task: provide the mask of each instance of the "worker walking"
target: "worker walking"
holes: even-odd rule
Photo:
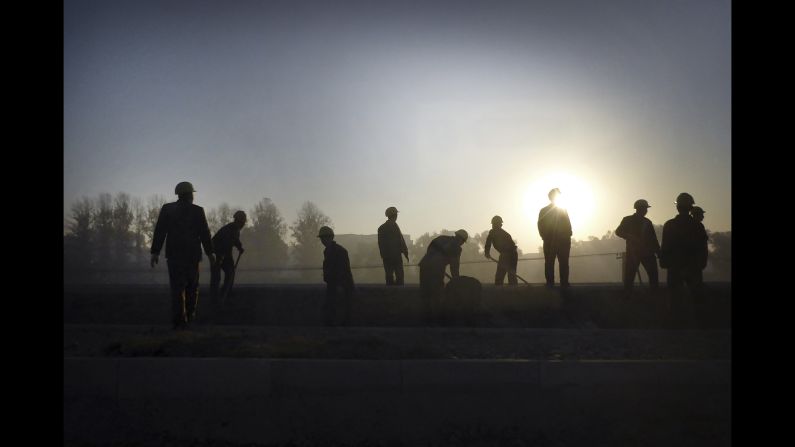
[[[161,209],[155,226],[151,249],[151,259],[150,264],[153,269],[158,262],[159,254],[165,242],[172,304],[172,322],[175,329],[184,329],[195,319],[198,302],[199,266],[202,256],[202,247],[212,266],[215,262],[209,228],[203,208],[193,204],[195,190],[190,182],[180,182],[175,188],[175,194],[179,196],[176,202],[164,204]]]

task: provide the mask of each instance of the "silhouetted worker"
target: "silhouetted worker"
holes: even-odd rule
[[[705,211],[700,207],[698,206],[694,206],[691,208],[690,215],[698,222],[703,223]]]
[[[518,253],[516,245],[509,233],[502,229],[503,223],[503,219],[497,215],[491,219],[492,228],[489,232],[485,244],[485,257],[488,259],[493,259],[489,253],[493,243],[495,249],[500,253],[497,263],[497,269],[495,275],[495,285],[502,285],[507,272],[508,275],[508,285],[518,285],[516,271],[518,260]]]
[[[419,262],[420,272],[419,278],[421,295],[425,313],[426,322],[432,322],[438,315],[441,298],[444,288],[445,268],[449,265],[452,278],[459,277],[460,256],[462,251],[461,247],[468,238],[468,233],[461,228],[452,236],[441,235],[433,239],[428,246],[426,253]]]
[[[684,283],[688,286],[693,298],[696,320],[702,320],[704,308],[702,300],[702,287],[703,283],[701,272],[706,261],[705,257],[707,241],[707,237],[703,226],[690,216],[689,212],[694,204],[694,198],[689,193],[680,193],[676,200],[676,207],[679,214],[674,218],[667,221],[663,227],[662,244],[660,254],[660,267],[668,269],[667,284],[671,294],[671,316],[681,316],[684,308],[683,295]]]
[[[241,229],[244,228],[247,221],[247,217],[244,211],[238,211],[233,214],[234,221],[224,226],[216,232],[212,239],[212,243],[216,257],[216,261],[211,267],[211,280],[210,284],[212,300],[216,309],[225,304],[222,300],[227,296],[233,284],[235,275],[235,261],[233,257],[232,248],[236,247],[240,255],[244,252],[240,238]],[[219,292],[219,287],[222,269],[224,273],[224,283]]]
[[[640,264],[642,264],[649,278],[650,288],[657,289],[659,284],[656,254],[660,253],[660,247],[651,220],[645,217],[650,207],[649,203],[643,199],[638,199],[634,204],[635,214],[624,217],[615,232],[617,236],[626,240],[626,246],[624,278],[624,285],[627,290],[631,290]]]
[[[681,193],[676,200],[676,207],[679,214],[674,218],[667,221],[663,227],[662,245],[660,252],[660,265],[668,270],[668,286],[674,289],[680,289],[685,283],[693,290],[698,290],[701,286],[698,275],[704,262],[704,253],[707,243],[707,237],[703,225],[691,217],[689,213],[694,204],[694,198],[689,193]]]
[[[690,213],[693,218],[698,222],[704,232],[704,235],[708,238],[706,230],[703,224],[704,216],[705,211],[701,207],[693,206]],[[699,258],[701,269],[698,273],[700,283],[703,282],[703,271],[706,267],[708,259],[708,239],[707,240],[707,244],[704,244],[702,248],[702,252]]]
[[[407,247],[400,229],[396,222],[398,211],[395,207],[386,208],[385,215],[389,219],[378,228],[378,244],[383,263],[387,285],[404,285],[404,273],[401,255],[405,256],[407,263],[409,259]]]
[[[553,188],[548,194],[550,204],[539,211],[538,229],[543,242],[543,247],[545,262],[545,273],[546,285],[550,287],[554,286],[554,265],[556,256],[559,264],[560,282],[562,287],[569,287],[569,259],[572,230],[570,219],[566,209],[557,206],[556,201],[561,194],[559,188]]]
[[[193,185],[188,182],[180,182],[174,189],[179,198],[176,202],[164,204],[160,211],[155,227],[151,249],[151,267],[158,263],[159,254],[165,241],[172,303],[172,321],[175,329],[185,328],[196,316],[198,297],[199,265],[202,258],[202,246],[212,266],[215,262],[209,228],[203,208],[193,204]]]
[[[332,326],[336,324],[338,314],[341,306],[343,325],[350,325],[351,300],[354,284],[347,250],[334,241],[334,232],[330,227],[324,226],[319,229],[318,236],[325,247],[323,267],[323,278],[327,285],[326,294],[326,299],[323,306],[324,319],[327,326]],[[341,297],[338,289],[342,289]]]

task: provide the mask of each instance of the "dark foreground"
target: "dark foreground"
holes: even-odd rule
[[[423,327],[416,288],[360,287],[351,327],[322,327],[322,286],[256,286],[240,288],[229,307],[212,318],[200,297],[200,319],[191,330],[178,332],[167,328],[167,291],[160,287],[69,287],[64,292],[64,445],[279,446],[566,446],[570,445],[723,446],[731,442],[731,290],[728,284],[712,284],[705,306],[708,312],[699,319],[688,313],[670,315],[665,296],[642,290],[627,300],[615,286],[575,286],[567,295],[540,287],[498,288],[486,285],[480,307],[463,312],[453,306],[438,327]]]

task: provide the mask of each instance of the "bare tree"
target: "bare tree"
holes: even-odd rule
[[[131,206],[133,217],[132,231],[134,236],[134,246],[136,261],[140,265],[146,258],[145,254],[148,251],[146,246],[147,224],[147,213],[142,200],[136,197],[132,199]]]
[[[84,196],[78,201],[72,204],[71,209],[71,221],[69,224],[69,232],[78,240],[82,240],[87,244],[90,239],[92,228],[92,217],[94,210],[94,205],[91,199]]]
[[[133,236],[131,232],[134,216],[132,209],[131,199],[129,194],[121,192],[116,195],[113,203],[112,218],[114,258],[116,264],[123,264],[129,262],[128,257],[132,250],[133,244]]]
[[[146,222],[145,227],[145,233],[147,236],[147,245],[151,246],[152,240],[154,235],[154,231],[161,208],[166,202],[165,196],[157,195],[152,195],[147,201],[145,211],[145,218]]]
[[[107,193],[101,193],[97,200],[93,218],[96,237],[96,248],[98,252],[97,259],[100,265],[107,266],[111,264],[112,260],[111,255],[112,251],[113,231],[113,207],[111,194]]]
[[[64,239],[64,254],[65,268],[73,269],[86,267],[91,264],[93,256],[94,233],[93,228],[94,202],[87,197],[83,197],[79,200],[71,205],[71,214],[68,226],[69,232]]]
[[[215,234],[221,227],[221,223],[218,217],[218,213],[216,209],[212,208],[207,211],[206,216],[208,224],[211,234]]]
[[[294,255],[298,264],[304,266],[317,266],[322,263],[323,255],[323,247],[317,236],[320,227],[326,225],[331,225],[331,219],[322,212],[315,204],[310,201],[305,201],[298,213],[298,217],[291,227],[293,240],[292,246]]]
[[[287,264],[288,246],[284,240],[287,230],[287,226],[279,210],[270,198],[262,198],[249,213],[251,225],[244,228],[240,235],[246,250],[251,252],[246,258],[249,264],[255,263],[259,266],[270,267],[279,267]]]
[[[225,202],[218,206],[217,214],[219,223],[219,228],[227,224],[232,221],[232,217],[233,213],[229,205]]]

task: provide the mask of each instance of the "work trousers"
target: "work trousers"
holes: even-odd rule
[[[350,325],[351,304],[353,289],[351,286],[337,283],[327,283],[325,300],[323,306],[323,311],[324,321],[326,326],[335,326],[341,317],[342,321],[342,325],[346,326]]]
[[[404,285],[404,272],[401,255],[399,254],[396,256],[383,257],[383,264],[385,273],[386,285]]]
[[[554,285],[555,279],[554,271],[555,258],[557,257],[559,266],[560,282],[562,286],[569,286],[569,255],[572,241],[569,238],[557,240],[544,240],[543,245],[543,249],[545,260],[545,276],[546,284],[550,286]]]
[[[233,284],[235,275],[234,261],[232,255],[218,256],[216,263],[211,266],[211,274],[210,287],[211,295],[214,307],[218,308],[224,305],[224,297],[227,296]],[[221,274],[222,270],[224,274],[223,286],[219,287],[221,280]]]
[[[198,300],[199,262],[194,262],[168,259],[168,268],[172,306],[172,322],[175,328],[184,326],[194,320],[196,315]]]
[[[704,321],[706,316],[705,314],[703,280],[701,269],[687,268],[668,268],[667,284],[670,295],[670,310],[672,318],[681,320],[688,318],[688,309],[692,306],[693,314],[689,314],[694,317],[698,321]],[[692,302],[686,302],[685,284],[686,284],[692,298]]]
[[[657,260],[655,255],[653,254],[641,257],[630,252],[625,253],[624,285],[626,289],[632,289],[634,285],[634,280],[640,265],[642,264],[648,276],[650,288],[655,289],[659,287]]]
[[[508,277],[508,285],[518,285],[516,274],[516,272],[518,261],[518,252],[514,250],[504,253],[500,253],[497,264],[497,269],[495,275],[495,285],[503,285],[504,279],[507,272]]]

